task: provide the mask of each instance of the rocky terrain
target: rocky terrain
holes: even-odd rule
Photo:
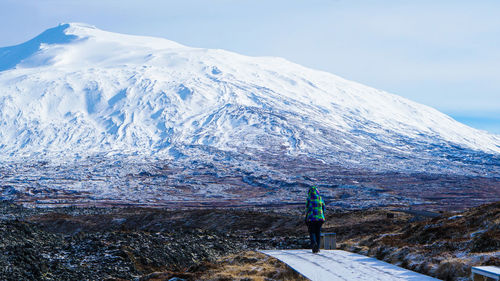
[[[443,280],[469,280],[471,266],[484,265],[493,265],[500,266],[500,202],[499,202],[470,209],[460,213],[444,213],[440,216],[435,218],[412,223],[404,223],[390,232],[384,231],[380,233],[367,233],[348,240],[341,244],[341,248],[367,255],[416,271],[431,275]]]
[[[303,156],[294,158],[281,155],[270,158],[266,156],[252,158],[248,157],[239,159],[244,164],[235,166],[223,159],[234,159],[235,155],[224,151],[216,151],[218,161],[206,160],[180,159],[175,161],[143,159],[139,161],[131,159],[111,158],[91,158],[61,163],[47,162],[0,163],[0,200],[9,200],[27,206],[47,207],[70,206],[148,206],[176,208],[180,206],[189,207],[208,207],[219,206],[226,207],[285,206],[302,204],[304,193],[312,185],[318,186],[329,208],[356,209],[402,205],[413,205],[428,209],[456,210],[493,202],[500,197],[500,177],[490,177],[485,174],[467,175],[429,173],[377,172],[364,169],[346,168],[328,164]],[[492,158],[491,168],[500,163],[499,159]]]
[[[304,248],[308,246],[307,232],[302,220],[302,206],[246,208],[191,208],[187,209],[145,208],[28,208],[4,202],[0,206],[0,280],[169,280],[175,277],[187,280],[304,280],[301,276],[280,262],[256,252],[255,249],[271,249]],[[468,210],[461,213],[441,213],[439,218],[421,220],[405,213],[392,211],[388,208],[376,208],[352,211],[336,209],[328,209],[328,220],[324,226],[324,231],[337,233],[338,244],[340,248],[373,256],[413,270],[447,280],[465,280],[471,265],[499,264],[500,258],[499,224],[500,202]]]
[[[272,214],[257,216],[257,211],[217,210],[176,210],[129,208],[82,208],[28,209],[3,202],[1,209],[2,213],[0,224],[0,280],[167,280],[176,276],[198,281],[198,275],[208,274],[208,269],[215,276],[219,275],[214,263],[221,258],[237,260],[231,262],[232,266],[249,259],[246,250],[280,247],[304,247],[308,241],[302,236],[285,236],[286,230],[279,236],[270,235],[274,226],[286,225],[286,229],[294,227],[282,215]],[[298,280],[302,278],[276,260],[272,262],[284,271],[269,270],[268,280],[285,280],[283,276],[297,276]],[[258,235],[264,228],[267,234]]]

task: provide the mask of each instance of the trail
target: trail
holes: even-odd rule
[[[327,280],[331,281],[344,280],[373,281],[377,280],[392,281],[400,280],[413,281],[423,281],[440,280],[424,275],[369,257],[340,250],[321,250],[319,254],[314,254],[309,250],[267,250],[261,252],[276,258],[286,263],[295,270],[313,281],[322,281]]]

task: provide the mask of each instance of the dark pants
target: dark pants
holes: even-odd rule
[[[323,223],[322,221],[316,221],[314,222],[308,222],[307,224],[311,242],[311,248],[315,249],[315,244],[318,249],[320,246],[320,239],[321,227]]]

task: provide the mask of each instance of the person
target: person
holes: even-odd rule
[[[312,252],[317,253],[319,252],[321,227],[325,220],[325,204],[323,200],[318,191],[317,187],[313,186],[309,188],[307,198],[305,216],[305,220],[308,230],[310,237]]]

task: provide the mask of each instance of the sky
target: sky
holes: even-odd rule
[[[500,16],[500,1],[424,0],[415,1],[397,0],[186,0],[179,1],[159,0],[0,0],[0,47],[15,45],[29,40],[48,28],[67,22],[84,22],[108,31],[130,34],[162,37],[193,47],[224,49],[251,56],[278,56],[311,68],[323,70],[360,83],[393,93],[433,107],[470,126],[500,134]]]

